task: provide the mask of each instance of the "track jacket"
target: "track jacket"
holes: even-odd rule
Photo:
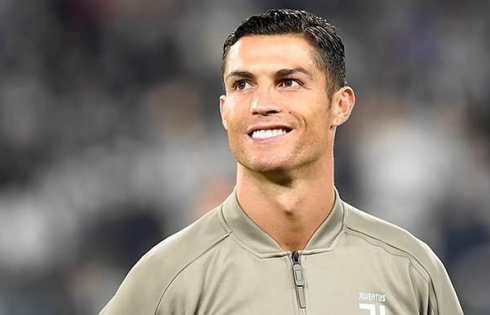
[[[188,227],[161,242],[141,258],[129,273],[112,299],[100,313],[104,315],[115,314],[142,315],[152,314],[165,315],[200,314],[204,315],[239,314],[276,314],[393,315],[434,314],[450,315],[463,313],[444,266],[429,247],[404,230],[367,214],[342,201],[337,192],[334,206],[330,214],[313,235],[304,250],[293,252],[284,251],[274,240],[251,220],[241,208],[234,191],[222,204]]]

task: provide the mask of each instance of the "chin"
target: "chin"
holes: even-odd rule
[[[247,152],[243,150],[239,150],[232,152],[235,158],[240,165],[246,170],[256,173],[261,173],[265,174],[270,173],[285,173],[294,168],[294,160],[296,160],[292,155],[281,152],[277,152],[276,154],[272,154],[269,152],[265,154],[261,154],[257,152]]]

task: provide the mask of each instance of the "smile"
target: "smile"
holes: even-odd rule
[[[255,139],[260,140],[272,138],[280,136],[288,133],[291,130],[281,129],[259,129],[261,130],[256,130],[251,133],[252,140],[253,139]]]

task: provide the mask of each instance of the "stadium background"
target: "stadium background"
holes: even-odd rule
[[[404,227],[430,244],[446,264],[467,314],[490,314],[490,59],[489,1],[364,1],[360,0],[336,1],[114,0],[1,0],[0,5],[0,314],[94,314],[108,301],[131,266],[149,248],[218,203],[232,189],[235,169],[219,119],[220,65],[222,41],[244,17],[275,7],[303,8],[325,17],[338,27],[346,45],[348,80],[357,93],[357,104],[352,119],[339,130],[336,145],[336,182],[343,198],[354,205]]]

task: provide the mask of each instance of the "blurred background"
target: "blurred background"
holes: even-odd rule
[[[404,227],[431,245],[446,265],[467,314],[490,314],[490,25],[488,1],[389,1],[335,0],[331,1],[119,0],[0,0],[0,314],[96,314],[109,300],[132,265],[148,249],[216,205],[233,189],[236,168],[220,121],[218,96],[222,93],[220,71],[222,41],[244,18],[273,7],[302,8],[322,16],[338,27],[346,46],[348,81],[357,93],[357,104],[351,120],[338,131],[336,145],[336,184],[344,200],[366,211]]]

